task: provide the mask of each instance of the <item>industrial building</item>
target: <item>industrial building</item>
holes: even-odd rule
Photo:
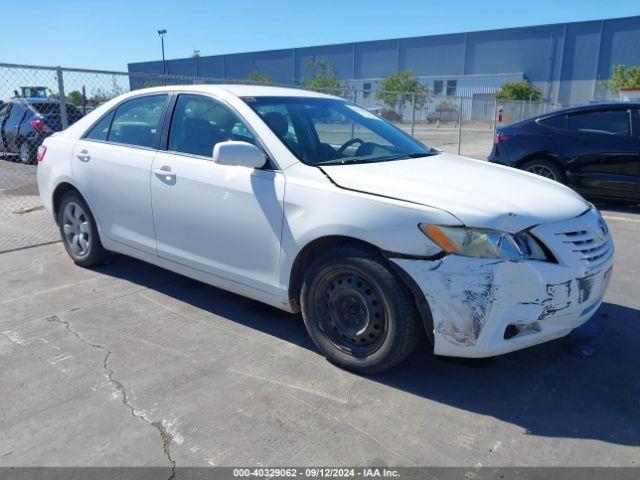
[[[400,71],[410,70],[437,95],[480,97],[496,92],[504,82],[525,79],[541,89],[545,101],[556,104],[576,104],[606,98],[607,93],[601,82],[609,78],[612,66],[619,64],[640,65],[640,16],[631,17],[427,36],[316,46],[167,60],[135,63],[128,64],[129,72],[162,73],[164,68],[167,74],[206,77],[223,81],[244,79],[254,72],[268,75],[272,81],[281,84],[300,84],[307,75],[308,59],[322,59],[333,64],[339,77],[363,92],[372,91],[384,76]]]

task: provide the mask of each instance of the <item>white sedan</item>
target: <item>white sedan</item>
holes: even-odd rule
[[[343,99],[300,90],[259,86],[192,86],[157,87],[128,93],[101,106],[64,131],[47,138],[38,153],[38,181],[42,201],[58,223],[65,248],[75,263],[88,268],[106,260],[109,251],[119,252],[293,313],[301,311],[307,328],[317,347],[332,363],[367,374],[392,367],[409,355],[426,332],[436,354],[465,357],[483,357],[505,353],[566,335],[597,312],[610,277],[614,246],[604,221],[596,209],[564,185],[522,171],[439,152],[424,145],[386,121]]]

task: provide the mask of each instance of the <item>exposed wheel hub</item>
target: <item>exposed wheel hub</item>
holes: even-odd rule
[[[344,287],[334,289],[330,295],[329,306],[333,314],[332,318],[337,327],[342,331],[348,334],[348,336],[356,336],[367,324],[369,314],[365,300],[358,292]]]
[[[386,322],[383,304],[379,292],[365,279],[359,275],[350,272],[333,274],[322,283],[323,304],[321,305],[322,317],[320,326],[327,337],[340,348],[362,355],[367,355],[376,350],[385,332]]]

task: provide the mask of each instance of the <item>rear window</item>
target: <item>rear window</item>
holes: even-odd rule
[[[30,107],[34,110],[39,114],[44,115],[49,115],[60,116],[61,109],[61,105],[59,103],[45,102],[34,102],[30,103]],[[74,116],[82,116],[82,114],[78,108],[73,105],[67,103],[66,105],[67,115]]]
[[[611,110],[607,111],[598,111],[569,115],[567,118],[567,130],[577,132],[623,135],[630,135],[630,118],[628,110]]]
[[[117,107],[113,120],[112,120],[107,139],[110,142],[139,146],[151,148],[154,144],[154,140],[158,132],[168,98],[168,94],[150,95],[134,98],[124,102]]]

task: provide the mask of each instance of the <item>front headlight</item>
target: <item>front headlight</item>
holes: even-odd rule
[[[536,238],[526,231],[515,234],[497,230],[462,227],[452,227],[427,224],[419,224],[420,230],[430,239],[448,253],[471,257],[484,258],[525,259],[546,261],[550,260],[545,251]]]

